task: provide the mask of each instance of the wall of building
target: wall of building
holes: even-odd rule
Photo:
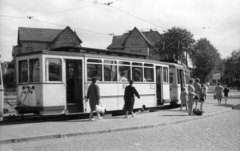
[[[45,42],[27,42],[23,41],[22,44],[21,53],[24,53],[37,51],[47,49],[49,48],[49,44]]]
[[[68,28],[62,32],[55,40],[53,44],[53,48],[63,47],[68,46],[79,46],[80,44],[80,42],[78,38],[77,39],[77,35]]]
[[[132,52],[138,54],[143,54],[148,55],[149,53],[149,49],[148,45],[146,41],[138,31],[133,31],[129,37],[127,39],[124,46],[124,50],[128,52]]]

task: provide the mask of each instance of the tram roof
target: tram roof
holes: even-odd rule
[[[70,46],[72,47],[62,47],[49,50],[42,50],[31,52],[19,54],[16,55],[16,57],[21,56],[26,56],[36,54],[47,54],[55,53],[60,55],[63,54],[68,55],[72,55],[73,53],[78,54],[84,54],[82,53],[91,54],[100,54],[105,55],[120,56],[136,58],[141,58],[146,59],[147,57],[147,55],[131,53],[129,52],[118,51],[114,50],[115,51],[103,49],[92,48],[84,47],[74,47]]]
[[[21,57],[35,55],[44,54],[49,55],[68,56],[79,56],[90,57],[94,57],[94,55],[97,57],[105,56],[106,60],[108,58],[118,57],[120,59],[127,59],[129,60],[130,58],[135,61],[141,61],[155,63],[160,63],[164,65],[169,65],[169,63],[155,60],[147,59],[147,55],[137,54],[127,52],[106,50],[102,49],[91,48],[83,47],[63,47],[59,48],[50,50],[43,50],[25,53],[16,55],[16,58]],[[96,56],[97,55],[99,56]]]

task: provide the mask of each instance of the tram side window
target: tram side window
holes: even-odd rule
[[[87,67],[87,77],[88,81],[92,81],[90,80],[94,77],[98,78],[99,81],[102,81],[102,64],[88,64]]]
[[[131,77],[130,76],[130,66],[121,66],[120,64],[119,68],[119,72],[117,72],[121,75],[118,76],[118,81],[122,82],[127,81],[129,81]]]
[[[134,81],[138,82],[142,82],[143,80],[143,74],[142,67],[132,67],[132,77]]]
[[[116,61],[105,60],[104,63],[105,63],[104,66],[104,81],[117,81],[117,66]]]
[[[61,59],[49,58],[47,59],[46,60],[46,64],[48,71],[48,81],[62,81],[62,66]]]
[[[30,82],[39,82],[40,80],[39,65],[39,59],[30,59],[29,63],[30,71]]]
[[[153,72],[154,72],[153,68],[144,68],[144,75],[145,81],[143,82],[147,81],[145,82],[153,82],[154,81],[154,77]]]
[[[22,60],[24,61],[19,61],[19,83],[28,82],[28,64],[27,60]]]
[[[168,68],[164,67],[163,70],[163,81],[164,83],[168,83]]]

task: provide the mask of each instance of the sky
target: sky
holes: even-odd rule
[[[161,34],[165,30],[169,29],[175,26],[186,29],[193,34],[196,41],[202,38],[208,39],[214,47],[216,47],[222,58],[230,57],[232,50],[240,50],[240,0],[0,0],[0,53],[2,61],[10,61],[12,58],[12,46],[17,45],[17,37],[18,27],[48,28],[59,29],[63,29],[67,26],[76,31],[79,38],[83,41],[82,46],[87,47],[105,49],[112,43],[112,35],[120,35],[136,27],[140,30],[146,31],[151,29],[156,30]],[[107,5],[110,2],[114,3]]]

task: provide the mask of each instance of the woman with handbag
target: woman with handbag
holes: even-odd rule
[[[124,99],[125,103],[124,108],[126,111],[125,118],[129,117],[128,116],[128,113],[131,112],[132,116],[133,118],[134,116],[133,110],[135,99],[134,95],[136,95],[140,100],[140,96],[139,94],[135,88],[135,87],[132,86],[134,82],[133,80],[129,80],[129,85],[125,88]]]
[[[95,121],[95,119],[93,117],[93,112],[96,111],[98,119],[102,119],[102,118],[99,113],[98,110],[97,112],[96,110],[96,106],[101,104],[100,99],[100,90],[98,85],[96,84],[98,80],[95,76],[93,79],[92,77],[92,84],[89,86],[87,94],[87,100],[89,99],[90,108],[91,108],[89,119],[91,121]]]

